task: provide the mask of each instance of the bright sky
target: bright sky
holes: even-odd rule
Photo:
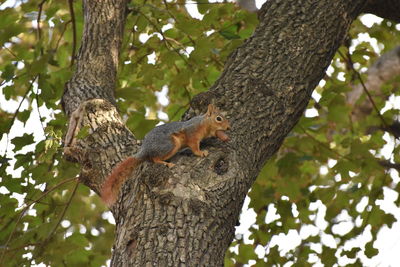
[[[379,201],[383,211],[393,213],[398,222],[394,223],[391,229],[385,227],[379,232],[375,247],[379,249],[379,254],[371,259],[364,257],[361,258],[365,266],[388,266],[398,264],[398,253],[400,250],[400,208],[393,203],[397,198],[398,194],[392,190],[384,189],[384,201]],[[301,238],[305,238],[310,235],[321,235],[323,244],[336,249],[336,242],[333,237],[324,233],[327,223],[324,219],[326,208],[319,200],[311,206],[318,211],[315,218],[316,226],[310,225],[305,225],[300,232],[292,230],[286,235],[282,234],[273,238],[270,243],[270,247],[277,245],[283,254],[300,244]],[[39,122],[39,115],[36,103],[34,103],[31,116],[25,126],[17,120],[12,128],[9,136],[4,135],[0,141],[0,154],[3,155],[8,146],[8,151],[7,156],[12,159],[14,154],[10,152],[14,146],[7,141],[16,136],[20,136],[24,133],[33,133],[36,142],[44,139],[44,134],[42,126]],[[244,239],[246,243],[252,243],[249,239],[249,227],[255,223],[256,214],[252,209],[248,209],[249,198],[246,198],[243,210],[240,219],[240,225],[236,230],[236,235],[243,235]],[[9,112],[15,112],[19,104],[19,100],[6,100],[0,87],[0,107]],[[347,214],[343,213],[341,217],[343,222],[334,228],[334,232],[347,232],[352,228],[351,223],[346,222]],[[371,239],[370,229],[366,229],[363,236],[352,241],[353,245],[360,246]],[[365,25],[370,27],[374,23],[379,23],[383,20],[373,15],[364,15],[362,21]],[[167,96],[168,88],[165,87],[161,92],[157,93],[157,97],[161,105],[165,106],[169,102]],[[271,222],[279,218],[276,212],[274,205],[270,204],[268,210],[266,221]],[[359,41],[371,41],[373,46],[378,54],[381,49],[377,44],[376,39],[371,39],[367,33],[359,36]],[[202,16],[197,11],[196,5],[192,4],[185,5],[192,16],[201,19]],[[396,99],[391,96],[385,108],[395,107],[400,109],[400,99]],[[52,115],[52,111],[42,106],[39,108],[41,116],[50,119]],[[258,246],[255,250],[260,257],[264,257],[268,249]],[[384,137],[389,141],[387,151],[392,151],[393,142],[388,135]],[[311,117],[316,116],[316,110],[311,109],[306,111],[306,116]],[[13,197],[17,198],[22,205],[23,199],[23,195],[13,193]],[[10,167],[8,171],[13,172],[14,176],[19,176],[21,169],[13,171]],[[28,104],[25,100],[22,104],[21,112],[28,108]],[[394,180],[399,182],[399,178],[394,170],[391,174]],[[35,145],[24,147],[24,151],[32,151]],[[161,119],[167,119],[166,114],[161,112],[158,114]],[[7,193],[6,187],[0,187],[0,193]],[[314,91],[313,98],[318,100],[320,96]],[[357,207],[361,210],[367,205],[362,203]],[[259,8],[264,1],[260,0],[256,2]],[[342,266],[347,261],[343,258],[339,262]],[[105,217],[113,221],[109,212]],[[320,250],[322,246],[316,245],[315,250]],[[327,169],[326,167],[321,169],[322,175]],[[316,262],[314,266],[324,266],[320,263]],[[317,259],[311,258],[310,261],[313,262]],[[147,36],[142,36],[143,42]],[[149,58],[150,62],[155,59]],[[383,150],[382,154],[388,153]],[[7,3],[14,2],[9,0]]]

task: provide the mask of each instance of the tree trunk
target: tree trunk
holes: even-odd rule
[[[222,266],[225,252],[233,238],[236,224],[246,194],[267,159],[272,156],[303,113],[313,90],[323,76],[337,49],[345,37],[350,25],[362,9],[365,1],[361,0],[295,0],[291,1],[269,0],[259,11],[260,23],[253,35],[231,55],[220,78],[208,92],[196,96],[192,104],[193,109],[188,114],[204,111],[208,103],[214,103],[222,110],[226,111],[232,126],[230,143],[224,144],[214,139],[203,143],[211,153],[205,159],[182,153],[171,159],[177,166],[171,169],[157,164],[145,163],[136,170],[122,188],[118,202],[111,208],[117,223],[116,234],[111,266]],[[85,15],[85,26],[81,48],[77,60],[77,70],[67,86],[63,99],[64,110],[72,117],[69,132],[74,134],[84,125],[89,127],[89,135],[83,139],[67,141],[66,155],[82,164],[81,180],[98,193],[103,181],[114,165],[137,150],[135,139],[122,123],[114,106],[113,92],[116,78],[116,72],[126,10],[126,1],[84,1]]]

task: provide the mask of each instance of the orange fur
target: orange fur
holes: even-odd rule
[[[111,173],[106,179],[102,187],[101,196],[103,200],[109,207],[114,204],[118,196],[119,190],[121,186],[129,177],[132,171],[143,161],[133,157],[129,157],[121,162],[113,169]]]
[[[209,153],[206,151],[201,151],[200,148],[200,144],[201,140],[208,136],[208,132],[209,132],[207,125],[205,123],[201,123],[196,129],[190,136],[186,134],[186,145],[192,150],[193,154],[194,154],[201,157],[205,156]]]
[[[169,167],[173,167],[175,164],[165,161],[172,157],[183,147],[188,146],[196,156],[204,157],[208,155],[208,151],[204,150],[205,151],[200,150],[200,142],[205,138],[215,136],[224,141],[228,141],[229,137],[223,132],[230,128],[228,120],[224,119],[217,108],[210,103],[203,119],[196,125],[195,129],[193,129],[193,125],[189,124],[178,132],[170,133],[170,137],[173,143],[173,147],[169,153],[156,155],[151,158],[145,158],[153,162],[163,164]],[[101,196],[105,203],[109,206],[114,204],[118,196],[119,190],[123,183],[128,179],[132,172],[143,160],[133,157],[129,157],[117,165],[105,181],[102,188]],[[162,136],[159,142],[164,142],[166,136]]]

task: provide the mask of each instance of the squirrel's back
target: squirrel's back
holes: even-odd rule
[[[180,121],[167,123],[156,127],[153,129],[145,136],[139,151],[135,156],[136,157],[144,160],[153,158],[158,156],[167,154],[169,152],[174,148],[174,144],[171,138],[173,134],[178,133],[184,131],[188,133],[195,132],[197,127],[201,124],[204,119],[204,115],[193,117],[193,118],[187,121]]]

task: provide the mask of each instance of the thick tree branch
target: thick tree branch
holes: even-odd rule
[[[268,1],[260,11],[260,24],[252,37],[231,56],[221,77],[217,82],[212,91],[228,110],[230,110],[234,132],[233,138],[234,146],[242,159],[250,169],[251,176],[257,175],[259,168],[264,164],[266,159],[275,153],[283,139],[296,123],[302,114],[310,98],[311,93],[323,76],[334,54],[341,43],[351,23],[359,13],[364,1],[310,1],[295,1],[298,5],[284,1]],[[303,10],[300,16],[298,10]]]
[[[113,211],[117,222],[117,234],[111,266],[144,266],[148,265],[167,266],[222,266],[225,251],[233,237],[234,229],[245,195],[267,159],[275,153],[283,140],[297,122],[307,105],[313,90],[323,76],[335,52],[346,35],[351,23],[358,15],[365,1],[360,0],[319,1],[287,1],[269,0],[260,11],[260,23],[252,37],[233,53],[226,64],[223,74],[210,91],[195,97],[191,107],[198,112],[211,102],[227,112],[232,125],[231,142],[228,146],[216,142],[206,143],[211,154],[203,160],[183,153],[172,159],[178,166],[171,169],[153,164],[145,164],[134,172],[131,179],[123,186],[120,198]]]
[[[227,145],[215,140],[209,140],[203,144],[211,152],[207,158],[199,158],[184,152],[171,159],[177,166],[171,169],[152,163],[145,163],[134,171],[131,178],[123,186],[118,201],[112,209],[117,225],[111,266],[222,266],[225,252],[233,237],[236,223],[246,194],[267,159],[277,151],[283,140],[301,117],[315,87],[323,76],[352,22],[359,14],[364,4],[364,0],[302,0],[290,1],[268,0],[259,12],[260,24],[253,35],[231,55],[220,78],[209,91],[194,98],[191,111],[203,112],[207,105],[212,102],[227,113],[233,129],[229,134],[232,138],[231,143]],[[82,44],[78,56],[76,73],[67,86],[63,99],[65,110],[72,120],[67,143],[66,154],[83,164],[80,180],[94,190],[98,191],[105,176],[110,172],[113,165],[138,149],[134,138],[122,123],[112,103],[118,57],[126,7],[124,2],[104,0],[85,2],[85,28]],[[90,135],[82,139],[76,139],[74,135],[86,126]]]
[[[82,166],[80,181],[95,191],[99,191],[103,180],[111,170],[114,165],[133,151],[132,147],[135,143],[134,137],[122,122],[114,104],[114,93],[119,56],[125,22],[127,6],[127,0],[108,0],[96,1],[86,0],[84,4],[84,29],[80,48],[76,61],[76,69],[74,75],[66,85],[62,99],[62,104],[66,114],[70,116],[70,122],[64,150],[66,157],[71,160],[78,161]],[[81,130],[86,130],[89,134],[88,138],[80,139],[75,138]]]
[[[395,22],[400,23],[400,1],[396,0],[369,0],[363,10],[364,13],[371,13],[383,18],[395,21]]]
[[[119,59],[119,52],[122,40],[126,14],[126,8],[127,0],[120,1],[116,0],[98,1],[92,1],[88,0],[84,2],[84,18],[85,20],[81,46],[77,56],[76,67],[75,73],[71,79],[66,85],[62,101],[63,108],[68,115],[78,108],[79,104],[89,99],[98,98],[106,99],[112,103],[115,103],[114,96],[114,90]]]

